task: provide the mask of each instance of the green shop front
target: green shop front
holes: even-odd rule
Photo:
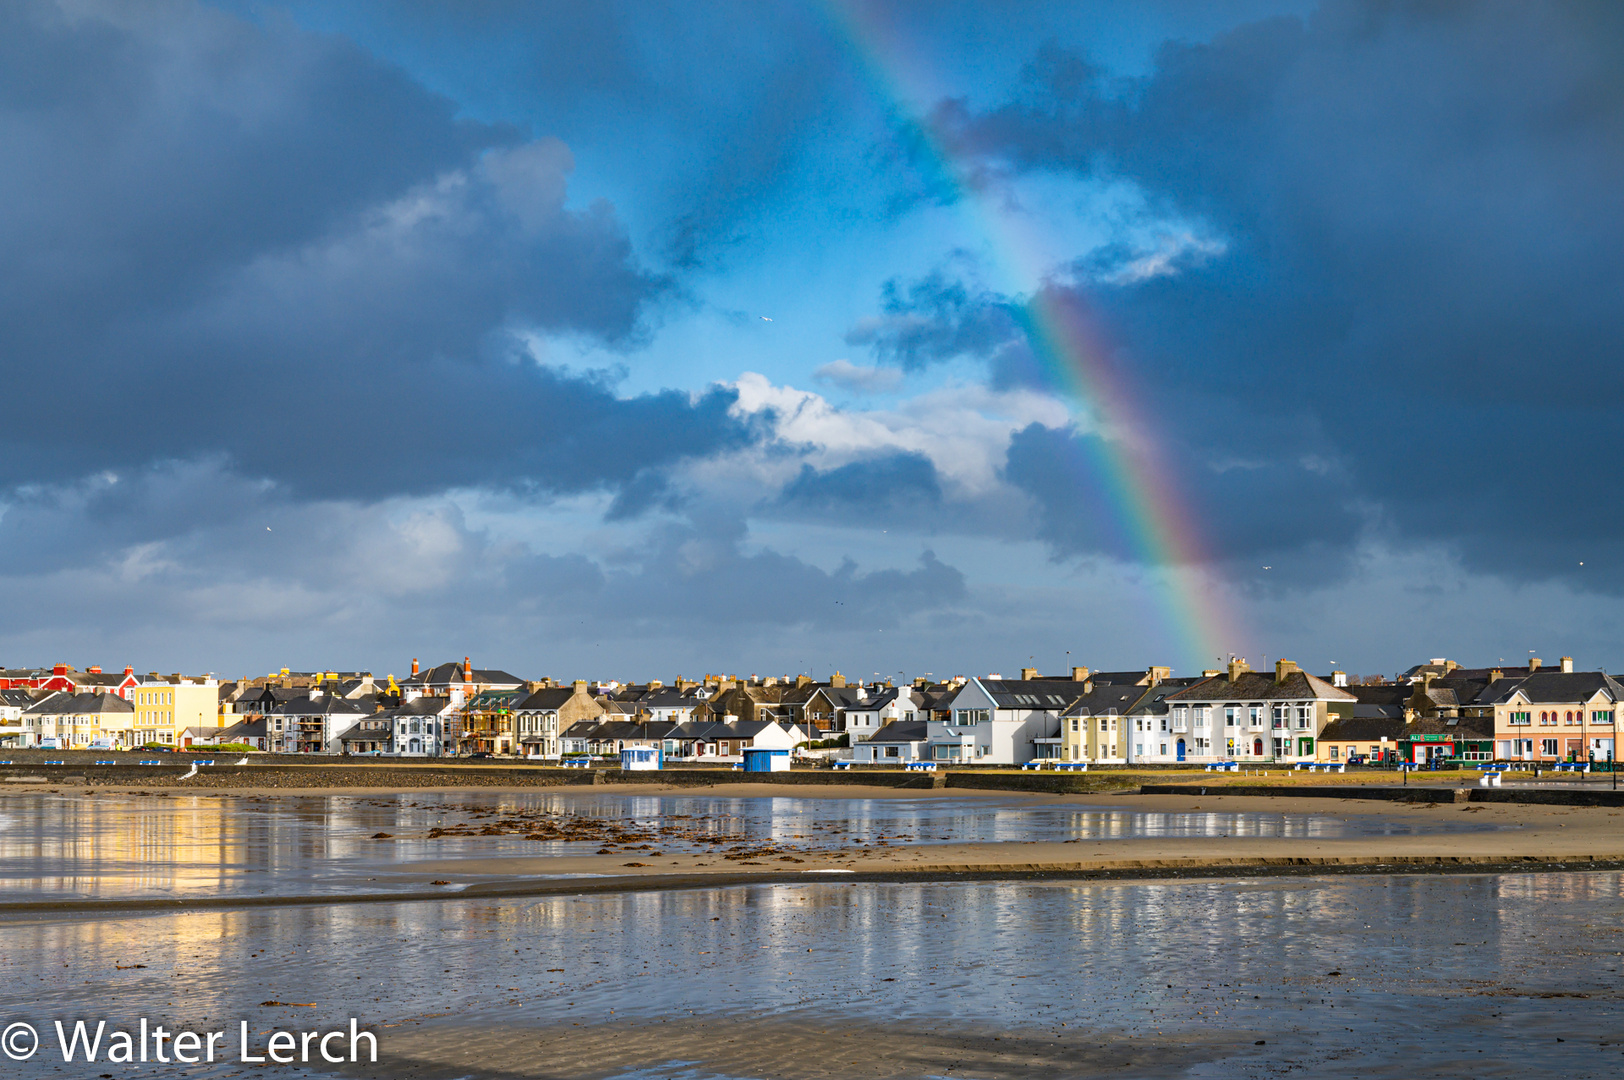
[[[1400,759],[1418,764],[1424,764],[1436,759],[1464,761],[1493,761],[1493,738],[1473,732],[1452,732],[1448,733],[1416,733],[1404,735],[1398,740]]]

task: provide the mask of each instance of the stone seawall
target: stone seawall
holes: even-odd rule
[[[119,754],[115,765],[96,764],[95,753],[64,753],[58,758],[47,752],[25,760],[22,754],[0,754],[0,781],[0,791],[40,785],[222,789],[352,789],[401,790],[473,788],[539,788],[615,784],[684,787],[748,784],[800,787],[862,786],[912,790],[964,789],[1040,793],[1083,793],[1132,787],[1133,779],[1109,775],[1008,772],[905,772],[898,770],[795,770],[787,772],[753,773],[729,769],[690,767],[669,770],[625,771],[613,768],[573,769],[551,766],[462,762],[446,765],[378,761],[362,763],[256,758],[246,766],[229,762],[200,766],[195,775],[183,779],[195,763],[191,755],[154,755],[146,759],[162,761],[155,765],[133,764],[140,755]]]
[[[1355,799],[1416,803],[1489,803],[1588,806],[1624,806],[1624,790],[1598,789],[1505,788],[1455,787],[1342,785],[1228,785],[1215,783],[1207,785],[1189,784],[1143,784],[1138,790],[1143,795],[1244,796]]]

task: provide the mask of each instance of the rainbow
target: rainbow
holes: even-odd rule
[[[1088,449],[1076,464],[1103,484],[1128,547],[1147,565],[1168,646],[1187,664],[1199,670],[1240,651],[1246,636],[1223,602],[1221,587],[1202,570],[1211,561],[1199,527],[1129,377],[1112,363],[1099,323],[1067,289],[1039,287],[1022,308],[1023,327],[1036,360],[1055,389],[1083,404],[1103,437],[1082,442]],[[1038,239],[1023,230],[1017,216],[997,213],[987,193],[970,181],[974,165],[957,157],[951,144],[919,104],[940,100],[947,95],[915,61],[919,53],[898,40],[881,7],[858,0],[823,0],[833,38],[844,47],[885,108],[904,113],[920,133],[931,180],[952,190],[973,231],[986,238],[1001,273],[1018,293],[1021,282],[1044,281],[1050,270]]]

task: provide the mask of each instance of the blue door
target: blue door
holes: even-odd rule
[[[1185,740],[1179,738],[1176,745],[1177,760],[1181,762],[1186,759],[1186,747]]]

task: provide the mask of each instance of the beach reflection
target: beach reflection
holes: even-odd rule
[[[1401,820],[1374,815],[1283,813],[1145,812],[981,797],[901,799],[732,798],[687,794],[417,792],[355,796],[81,795],[7,792],[0,800],[0,900],[231,895],[315,895],[386,891],[417,886],[401,876],[411,863],[429,859],[591,853],[598,843],[524,840],[520,830],[505,836],[428,836],[429,829],[491,819],[477,816],[546,811],[650,826],[681,825],[682,832],[659,840],[666,851],[708,850],[692,836],[705,833],[771,840],[787,849],[836,847],[862,842],[878,848],[941,843],[1213,837],[1270,837],[1324,839],[1477,831],[1495,827],[1474,822]]]
[[[39,1014],[161,1018],[192,1029],[246,1019],[255,1027],[341,1025],[353,1014],[383,1033],[470,1024],[495,1029],[692,1018],[882,1025],[955,1019],[1018,1030],[1085,1026],[1140,1037],[1240,1033],[1311,1076],[1491,1075],[1515,1068],[1522,1075],[1612,1076],[1617,1060],[1619,936],[1624,930],[1624,877],[1615,873],[1064,884],[804,884],[502,901],[450,901],[98,918],[15,917],[0,923],[0,971]],[[1250,1058],[1200,1075],[1254,1075]],[[312,1003],[293,1012],[264,1002]]]

